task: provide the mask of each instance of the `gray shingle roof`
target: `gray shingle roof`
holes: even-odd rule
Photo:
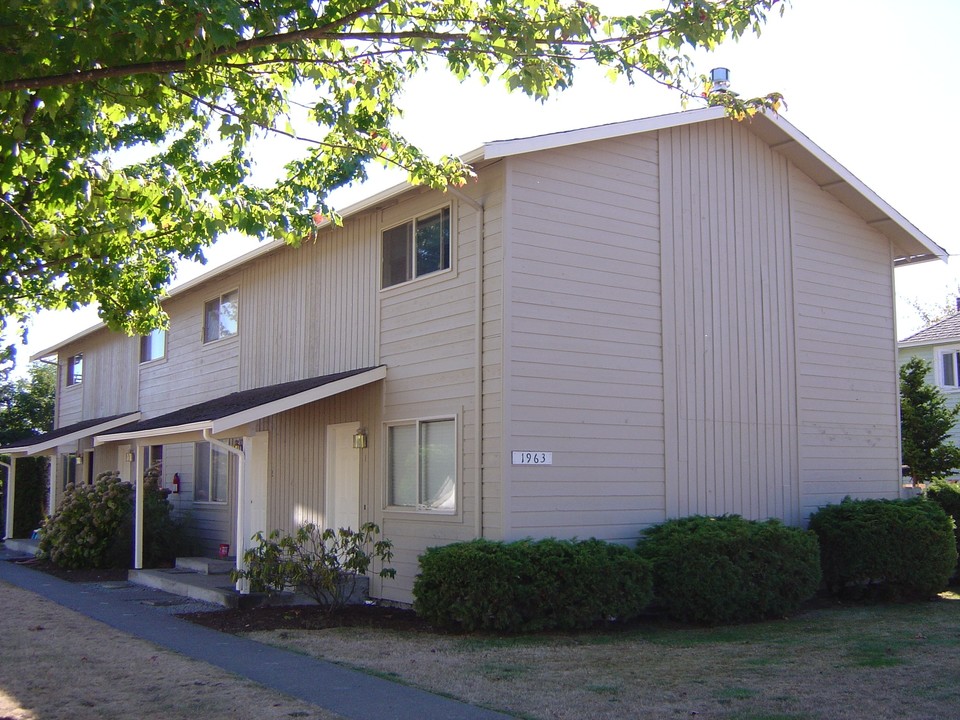
[[[265,387],[237,392],[208,401],[190,406],[156,417],[117,427],[100,435],[105,436],[165,428],[222,418],[271,402],[304,392],[320,386],[369,371],[374,368],[363,368],[345,372],[288,382]]]
[[[0,450],[4,449],[38,445],[54,439],[70,435],[76,432],[90,428],[94,428],[98,426],[131,414],[136,411],[130,411],[130,412],[104,417],[86,420],[70,425],[39,435],[29,437],[4,445]]]
[[[924,343],[928,343],[933,344],[943,342],[960,340],[960,311],[935,323],[900,341],[902,343],[909,343],[913,344]]]

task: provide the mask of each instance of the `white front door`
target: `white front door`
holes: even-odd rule
[[[325,504],[324,527],[332,529],[347,528],[357,530],[360,525],[360,477],[359,450],[353,448],[353,437],[359,426],[355,422],[327,426],[326,449]]]

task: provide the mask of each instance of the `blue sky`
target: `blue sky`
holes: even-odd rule
[[[953,256],[960,256],[960,230],[955,220],[960,184],[960,121],[960,3],[956,0],[795,0],[782,17],[774,13],[761,35],[722,45],[714,53],[697,56],[697,68],[706,73],[712,66],[730,67],[733,91],[752,96],[776,90],[784,94],[787,104],[784,116]],[[408,88],[403,133],[435,155],[465,152],[491,140],[516,137],[665,113],[681,109],[678,95],[643,80],[633,86],[613,85],[596,72],[582,72],[572,89],[543,104],[471,81],[460,84],[440,68],[431,69]],[[906,336],[922,324],[907,299],[927,305],[940,303],[960,285],[960,258],[947,263],[927,263],[897,271],[899,336]],[[32,321],[28,346],[20,350],[20,368],[24,368],[28,356],[97,322],[94,311],[43,313]],[[229,236],[208,253],[212,267],[254,247],[249,241]],[[404,178],[379,172],[366,187],[343,192],[338,200],[345,205]],[[266,147],[262,171],[266,176],[277,172],[282,149]],[[197,275],[203,268],[183,267],[178,278],[181,282]],[[618,1],[600,4],[615,12],[632,4]]]

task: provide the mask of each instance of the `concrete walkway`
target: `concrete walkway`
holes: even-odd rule
[[[0,544],[0,580],[33,592],[121,631],[195,659],[206,662],[263,685],[356,720],[424,720],[430,718],[449,720],[504,720],[511,716],[483,709],[322,661],[193,624],[172,615],[169,611],[177,599],[159,591],[130,586],[126,583],[76,584],[6,561],[23,555],[3,549]],[[176,612],[190,612],[181,605]]]

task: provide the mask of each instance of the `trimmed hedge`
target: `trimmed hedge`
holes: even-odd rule
[[[430,548],[419,558],[421,571],[414,584],[414,609],[421,616],[439,627],[469,631],[527,632],[551,629],[576,629],[589,627],[612,620],[625,621],[635,618],[646,608],[652,597],[652,579],[649,564],[629,548],[592,539],[580,542],[552,539],[528,540],[510,543],[477,540]]]
[[[800,604],[815,594],[820,582],[820,558],[817,538],[810,532],[788,527],[776,520],[750,521],[736,515],[726,515],[721,517],[693,516],[668,521],[645,530],[638,544],[638,553],[652,562],[656,597],[670,617],[683,622],[710,624],[741,622],[771,617],[781,617],[796,610]]]
[[[960,554],[960,483],[937,479],[927,486],[925,493],[926,497],[940,506],[952,519],[954,523],[954,532],[958,554]],[[960,560],[953,575],[960,573]]]
[[[938,504],[920,497],[906,500],[853,500],[846,498],[838,505],[827,505],[810,517],[810,529],[819,536],[824,580],[828,590],[835,595],[851,598],[875,597],[897,599],[923,598],[933,596],[944,589],[957,563],[957,549],[951,520]]]

